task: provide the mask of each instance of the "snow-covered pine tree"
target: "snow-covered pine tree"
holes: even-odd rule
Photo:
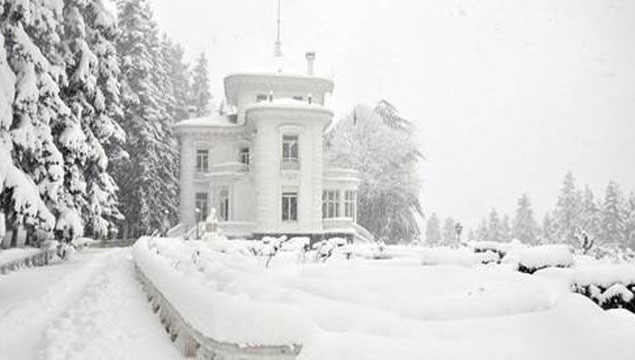
[[[585,232],[589,241],[598,241],[598,237],[600,233],[601,214],[600,209],[594,197],[593,191],[586,185],[581,197],[582,197],[582,209],[580,221],[580,229]]]
[[[542,227],[540,233],[540,244],[551,244],[555,243],[556,235],[557,230],[553,218],[553,214],[552,216],[548,211],[543,218]]]
[[[171,95],[173,99],[172,106],[169,110],[171,118],[177,121],[183,120],[189,118],[189,105],[191,89],[190,88],[190,79],[189,68],[184,59],[184,49],[177,43],[173,43],[167,36],[163,36],[162,43],[163,56],[167,64],[167,71],[171,84]]]
[[[433,246],[440,244],[441,240],[441,236],[440,223],[439,219],[436,213],[433,213],[428,219],[426,225],[426,243]]]
[[[484,217],[481,222],[479,226],[477,228],[475,232],[475,236],[477,241],[488,241],[489,239],[489,232],[487,220]]]
[[[534,218],[533,211],[531,208],[531,203],[527,194],[523,194],[519,199],[515,217],[513,224],[513,237],[519,240],[523,243],[535,245],[539,243],[539,233],[538,226]]]
[[[197,59],[196,63],[192,71],[192,82],[190,99],[190,106],[196,117],[207,116],[210,112],[210,103],[211,99],[208,62],[207,57],[203,51]]]
[[[114,118],[121,116],[121,108],[119,104],[119,90],[117,57],[113,42],[116,32],[116,23],[113,16],[104,6],[101,0],[82,1],[76,0],[68,0],[64,9],[65,20],[64,24],[66,32],[65,41],[68,50],[67,63],[68,84],[62,89],[63,97],[79,120],[86,139],[86,153],[84,159],[77,159],[86,182],[85,186],[86,190],[77,195],[75,203],[81,206],[82,218],[88,234],[97,238],[105,237],[114,226],[114,222],[122,218],[117,206],[117,187],[108,171],[109,155],[116,159],[125,155],[122,146],[126,136]]]
[[[613,245],[625,248],[625,242],[623,238],[625,226],[625,216],[624,199],[618,184],[615,181],[611,180],[607,186],[604,200],[601,211],[601,227],[599,240],[601,244]]]
[[[489,217],[488,228],[489,241],[502,242],[503,240],[503,235],[502,226],[500,218],[496,209],[492,209]]]
[[[8,61],[17,78],[16,91],[13,107],[13,122],[11,132],[14,162],[35,182],[45,203],[57,218],[55,229],[58,239],[69,240],[82,234],[83,229],[74,196],[84,190],[81,172],[76,171],[76,165],[84,155],[84,138],[76,118],[60,97],[60,85],[66,84],[65,67],[65,54],[61,40],[63,33],[62,21],[64,4],[60,1],[40,2],[31,2],[26,7],[24,1],[6,1],[0,19],[5,40]],[[27,228],[27,241],[35,240],[35,228]]]
[[[455,220],[448,216],[443,223],[442,232],[442,245],[447,246],[455,245],[457,243],[455,227],[456,223]]]
[[[422,157],[413,138],[414,129],[411,123],[406,130],[393,128],[390,124],[393,119],[380,116],[375,109],[365,105],[357,105],[352,113],[337,123],[325,136],[326,159],[333,165],[353,168],[359,171],[361,180],[358,197],[359,201],[358,222],[378,238],[386,237],[389,241],[396,242],[401,240],[409,241],[418,237],[420,233],[417,216],[421,216],[422,212],[418,197],[419,185],[416,170],[417,163]]]
[[[510,219],[508,215],[506,214],[505,214],[502,219],[501,223],[502,241],[507,242],[511,241],[512,237],[512,227],[510,223]]]
[[[581,202],[581,197],[579,192],[575,188],[573,173],[568,172],[565,177],[562,188],[560,192],[555,211],[554,218],[556,229],[556,237],[558,242],[562,242],[574,245],[577,243],[576,236],[580,226]]]
[[[7,226],[14,230],[20,225],[30,227],[48,232],[52,230],[55,224],[55,219],[41,199],[38,189],[32,181],[20,168],[16,167],[10,152],[13,146],[10,131],[13,121],[13,101],[15,93],[16,78],[8,63],[4,43],[4,37],[0,32],[0,240],[6,235],[5,228]],[[17,238],[17,232],[13,231],[10,243],[3,245],[16,246]]]
[[[162,212],[154,212],[156,227],[165,233],[178,219],[178,180],[179,164],[177,139],[172,127],[176,121],[174,114],[176,106],[176,101],[174,87],[174,80],[171,76],[171,64],[168,49],[170,43],[165,35],[161,41],[158,37],[159,31],[155,22],[151,22],[154,28],[153,33],[158,35],[153,40],[155,67],[153,78],[158,92],[155,96],[159,101],[161,113],[160,119],[161,129],[159,136],[159,147],[157,151],[161,160],[157,164],[157,174],[162,181],[159,185],[162,189]]]
[[[631,249],[635,250],[635,192],[631,192],[627,202],[626,211],[625,229],[624,236],[626,246],[631,248]]]
[[[126,236],[136,236],[169,226],[167,219],[175,216],[177,204],[176,173],[167,169],[177,166],[175,153],[176,147],[173,141],[174,136],[170,127],[172,121],[166,108],[167,100],[163,92],[168,82],[157,29],[148,2],[144,0],[121,0],[117,2],[119,14],[118,22],[121,33],[117,39],[117,50],[120,60],[123,112],[122,126],[126,131],[128,141],[126,149],[130,156],[128,161],[116,165],[115,177],[121,189],[120,196],[124,211]]]

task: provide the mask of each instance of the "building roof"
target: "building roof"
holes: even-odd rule
[[[176,129],[188,128],[199,127],[212,127],[225,128],[238,127],[242,126],[231,120],[234,115],[210,115],[208,116],[191,119],[183,120],[172,126]]]
[[[254,89],[265,88],[274,91],[281,89],[292,89],[306,93],[312,93],[317,96],[318,94],[331,93],[334,87],[333,80],[328,78],[314,75],[299,74],[293,73],[270,73],[254,72],[252,73],[236,73],[228,75],[224,80],[225,93],[229,104],[236,104],[237,100],[237,93],[246,89]]]

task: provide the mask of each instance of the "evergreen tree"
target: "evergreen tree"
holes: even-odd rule
[[[422,213],[418,195],[420,186],[418,180],[416,168],[422,156],[413,137],[414,126],[409,124],[408,130],[396,129],[390,126],[392,119],[383,117],[372,108],[364,105],[358,105],[351,114],[337,123],[325,136],[326,159],[332,165],[352,168],[359,171],[361,183],[358,191],[359,207],[358,222],[378,238],[385,237],[394,242],[401,240],[409,241],[419,236],[420,231],[417,219]]]
[[[83,191],[74,193],[74,203],[81,209],[83,222],[86,226],[87,233],[97,238],[104,237],[114,226],[114,222],[123,218],[118,210],[117,187],[108,172],[109,155],[116,159],[120,158],[124,153],[122,147],[125,135],[115,119],[121,115],[119,100],[119,92],[117,56],[113,41],[116,34],[116,24],[113,17],[100,0],[84,1],[68,0],[65,9],[66,48],[70,51],[67,57],[66,69],[69,80],[67,85],[62,89],[62,96],[79,120],[84,138],[81,158],[75,156],[76,162],[71,164],[75,173],[70,178],[77,178]]]
[[[519,199],[515,219],[514,217],[513,232],[513,237],[523,243],[536,245],[539,241],[538,226],[534,218],[533,211],[531,208],[531,203],[527,194],[523,194]]]
[[[84,137],[78,119],[60,97],[60,84],[66,84],[65,67],[66,53],[61,40],[64,36],[62,24],[63,20],[63,9],[58,2],[34,2],[25,7],[22,1],[7,1],[0,19],[4,36],[8,63],[16,77],[16,90],[13,103],[13,120],[11,128],[12,152],[13,160],[38,186],[41,198],[56,218],[55,230],[58,238],[67,241],[81,234],[83,230],[76,199],[84,190],[83,176],[77,167],[85,157]],[[27,242],[35,241],[37,226],[27,226]],[[16,231],[19,222],[11,218],[10,222]]]
[[[442,230],[442,245],[446,246],[450,246],[456,244],[457,242],[455,229],[456,221],[449,216],[444,222]]]
[[[627,203],[626,210],[626,214],[624,238],[625,246],[635,250],[635,192],[631,192]]]
[[[488,241],[489,239],[489,231],[487,221],[486,219],[483,219],[477,229],[475,233],[476,240],[479,241]]]
[[[512,237],[512,228],[510,224],[510,219],[509,217],[506,213],[503,217],[501,224],[502,237],[502,241],[507,242],[511,241]]]
[[[489,216],[488,231],[488,241],[503,242],[503,231],[502,226],[498,212],[493,208]]]
[[[128,236],[136,236],[158,229],[165,229],[166,224],[176,215],[177,201],[176,173],[168,169],[177,167],[175,152],[174,135],[170,127],[172,121],[166,108],[167,100],[165,92],[167,77],[157,29],[149,6],[146,0],[120,0],[118,4],[119,15],[118,20],[121,34],[117,39],[117,50],[120,58],[121,80],[124,111],[122,125],[128,135],[127,151],[130,155],[129,160],[117,165],[115,176],[120,187],[125,219],[125,227]]]
[[[55,219],[41,199],[38,189],[28,176],[17,166],[10,152],[13,146],[12,141],[11,127],[13,122],[13,103],[15,92],[16,78],[8,63],[4,43],[4,37],[0,32],[0,241],[6,235],[5,228],[8,224],[14,231],[19,226],[25,226],[48,232],[52,230],[55,224]],[[17,240],[15,231],[11,239],[14,244],[4,244],[15,246]]]
[[[580,226],[581,230],[585,232],[590,241],[597,241],[600,233],[601,213],[598,205],[594,198],[594,194],[588,186],[586,186],[581,196],[582,198],[582,203],[581,224]]]
[[[574,178],[571,172],[567,172],[563,184],[557,203],[556,209],[554,214],[554,218],[556,229],[556,237],[559,242],[563,242],[574,245],[576,244],[576,236],[580,226],[581,201],[580,194],[575,190]]]
[[[427,244],[432,245],[438,245],[441,241],[441,237],[440,222],[435,212],[428,219],[426,225],[426,240]]]
[[[190,105],[194,113],[197,117],[208,115],[210,112],[210,103],[211,99],[208,63],[205,53],[201,53],[197,60],[194,68],[192,74],[191,101]]]
[[[163,56],[167,64],[167,71],[171,84],[170,93],[173,100],[169,110],[171,118],[176,121],[187,119],[189,116],[189,110],[188,108],[190,99],[189,94],[193,92],[190,88],[190,81],[188,65],[184,61],[184,51],[178,43],[174,43],[168,38],[164,36],[162,43]]]
[[[542,227],[541,232],[541,244],[551,244],[555,243],[555,235],[556,231],[555,226],[552,215],[546,213],[543,219]]]
[[[601,243],[608,244],[613,244],[624,248],[626,244],[625,240],[623,238],[625,228],[624,203],[623,197],[619,186],[615,181],[611,180],[607,187],[604,200],[602,207],[600,238]]]

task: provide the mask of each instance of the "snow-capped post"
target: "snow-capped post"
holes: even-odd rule
[[[268,100],[269,102],[273,102],[274,95],[273,90],[270,90],[268,96]]]
[[[463,225],[459,222],[458,221],[455,225],[456,239],[457,239],[456,244],[457,242],[457,247],[460,246],[461,242],[461,234],[463,230]]]
[[[312,93],[308,93],[307,97],[309,105],[310,104],[312,104]]]
[[[200,239],[199,238],[199,229],[200,215],[201,211],[198,207],[195,209],[196,217],[196,240]]]
[[[313,51],[308,51],[306,52],[307,70],[307,75],[313,75],[314,73],[314,59],[315,61],[316,53]]]

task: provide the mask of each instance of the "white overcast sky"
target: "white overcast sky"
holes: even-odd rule
[[[494,207],[512,215],[519,195],[524,192],[530,194],[540,221],[545,210],[552,208],[566,170],[572,170],[579,185],[589,184],[599,196],[611,178],[617,180],[625,191],[635,190],[635,0],[541,0],[521,1],[499,0],[462,1],[388,0],[282,0],[282,48],[289,60],[302,64],[305,50],[317,50],[317,71],[334,76],[335,89],[331,103],[339,119],[356,104],[384,98],[394,103],[419,129],[418,139],[427,158],[422,167],[422,203],[427,212],[436,211],[441,216],[451,216],[473,226]],[[273,70],[263,65],[271,63],[275,33],[276,0],[151,0],[160,28],[185,47],[191,59],[204,50],[210,58],[213,96],[222,97],[222,79],[229,73],[244,69]]]

